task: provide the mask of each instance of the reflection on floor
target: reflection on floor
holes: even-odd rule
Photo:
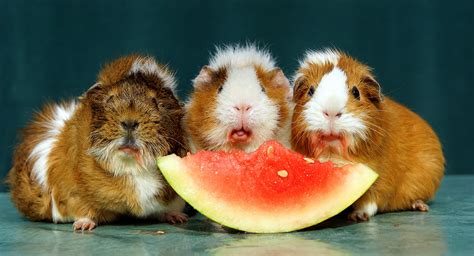
[[[187,255],[192,253],[226,255],[325,255],[370,254],[422,255],[470,254],[474,252],[474,185],[474,176],[447,176],[443,182],[441,189],[433,202],[429,213],[412,212],[392,213],[378,215],[368,222],[355,224],[345,220],[344,216],[338,216],[320,225],[298,232],[266,235],[231,232],[224,232],[199,215],[192,218],[189,223],[177,226],[147,223],[125,223],[100,226],[93,232],[73,233],[70,224],[35,223],[22,218],[13,207],[7,194],[0,194],[0,249],[1,255],[14,255],[45,254],[49,255],[90,254],[104,255],[109,254],[146,255],[150,254]]]

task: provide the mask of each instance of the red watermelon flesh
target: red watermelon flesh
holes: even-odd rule
[[[176,192],[199,212],[220,224],[244,231],[261,233],[284,232],[291,231],[314,225],[335,215],[349,206],[365,192],[377,178],[377,174],[362,164],[349,164],[342,167],[337,167],[331,162],[322,163],[306,158],[302,155],[287,149],[275,141],[269,141],[260,146],[258,150],[252,153],[246,153],[242,151],[222,152],[201,151],[193,155],[189,154],[183,158],[173,155],[163,157],[158,160],[159,167],[164,176]]]

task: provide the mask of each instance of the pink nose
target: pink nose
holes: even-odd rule
[[[327,118],[332,119],[336,118],[340,118],[342,115],[342,113],[340,112],[335,112],[323,111],[323,115]]]
[[[234,109],[241,112],[246,112],[251,111],[249,110],[253,107],[252,106],[245,104],[240,105],[234,106]]]

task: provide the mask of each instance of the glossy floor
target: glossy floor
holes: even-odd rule
[[[339,216],[316,227],[303,231],[284,234],[265,235],[221,232],[201,216],[192,217],[188,224],[173,226],[162,224],[120,224],[99,226],[95,231],[80,233],[72,233],[71,224],[55,224],[30,222],[20,216],[11,204],[8,194],[0,194],[0,255],[122,255],[187,255],[191,254],[230,255],[363,255],[371,254],[386,255],[474,255],[474,176],[447,176],[436,198],[431,204],[430,213],[409,212],[382,214],[375,217],[368,222],[355,224],[345,220],[344,216]]]

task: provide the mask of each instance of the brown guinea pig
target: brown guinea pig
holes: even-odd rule
[[[382,95],[380,86],[371,73],[371,69],[343,53],[329,49],[315,52],[309,51],[301,62],[295,77],[294,90],[294,99],[295,106],[291,131],[291,141],[293,149],[309,157],[317,158],[322,161],[350,161],[365,163],[380,175],[374,184],[353,206],[354,210],[348,217],[355,221],[365,221],[378,212],[385,212],[405,210],[428,211],[426,202],[434,197],[444,173],[444,158],[439,140],[429,124],[409,109]]]
[[[98,224],[112,221],[121,216],[129,216],[141,218],[152,218],[173,223],[186,221],[186,216],[182,211],[185,203],[168,185],[157,168],[156,157],[174,153],[183,156],[186,152],[185,142],[180,127],[183,110],[174,93],[175,83],[173,75],[166,67],[159,64],[151,57],[129,56],[119,59],[109,64],[100,72],[97,83],[92,87],[79,99],[59,104],[48,105],[34,117],[33,122],[22,132],[22,140],[15,152],[13,166],[9,173],[12,200],[22,214],[35,221],[72,222],[74,230],[91,230]]]
[[[283,144],[289,147],[289,141],[291,114],[291,108],[290,104],[291,92],[288,80],[280,69],[276,67],[273,59],[267,51],[261,50],[252,44],[244,47],[236,46],[228,46],[224,48],[219,48],[210,61],[209,65],[202,68],[199,75],[193,81],[194,89],[186,106],[186,112],[183,122],[191,150],[195,152],[202,149],[207,150],[226,150],[239,149],[249,152],[254,150],[264,142],[273,139],[277,139]]]

